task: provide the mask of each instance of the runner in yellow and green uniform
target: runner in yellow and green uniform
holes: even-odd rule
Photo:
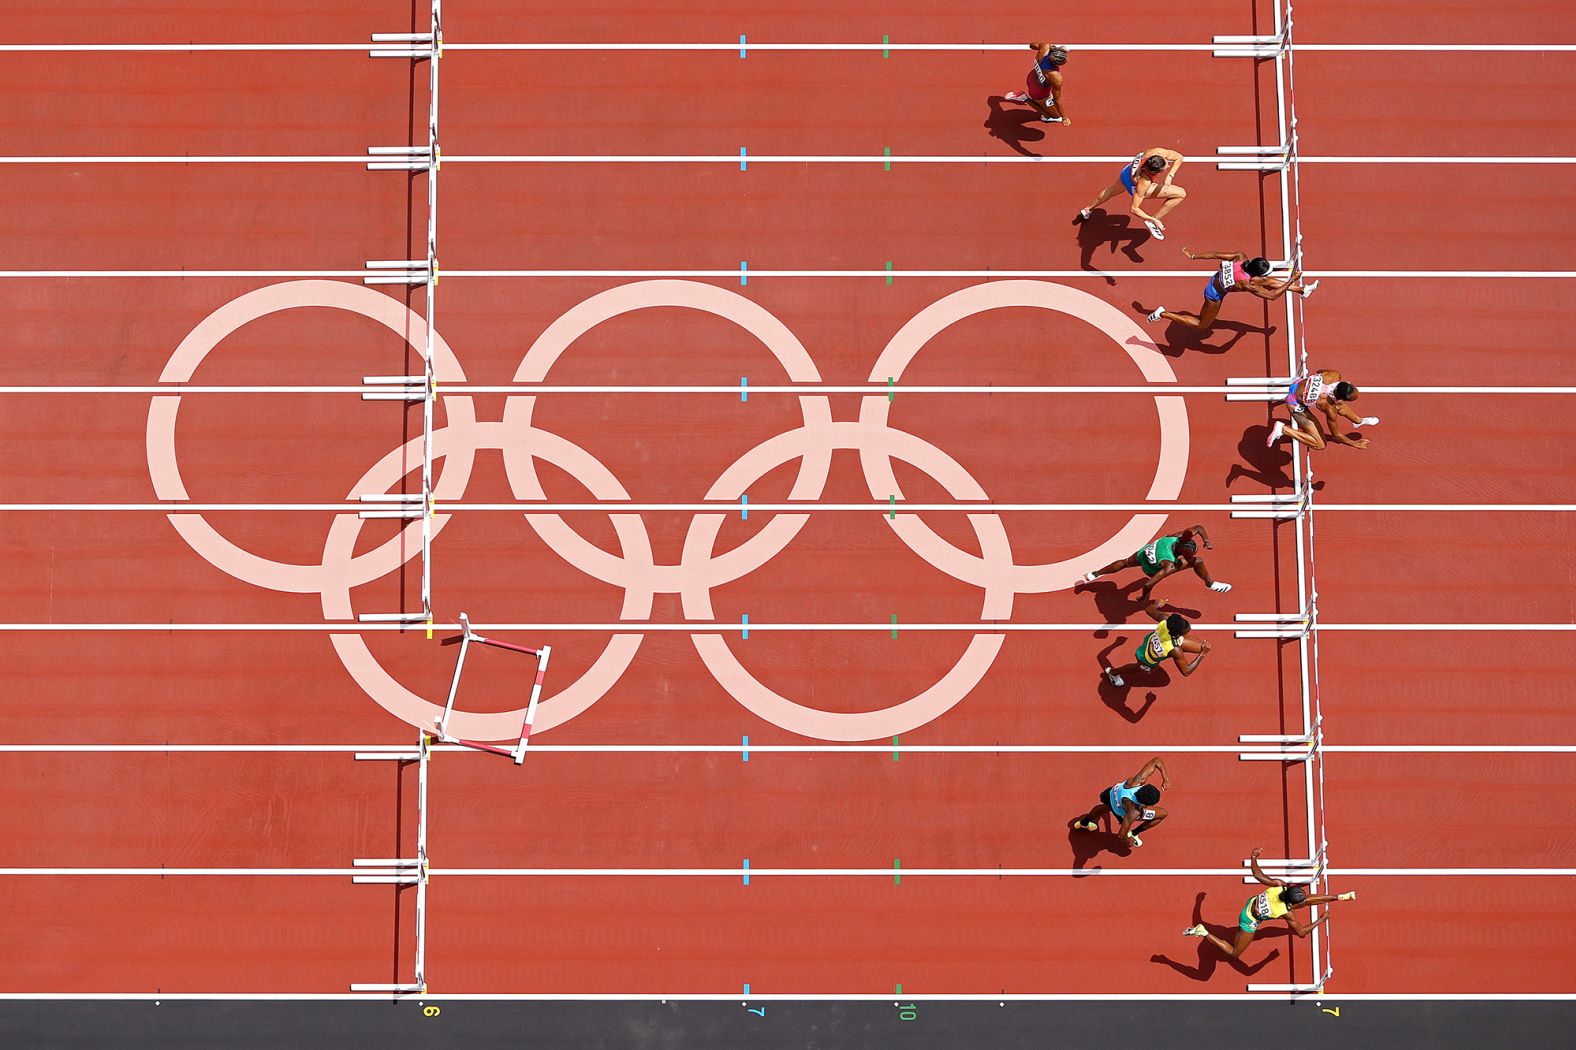
[[[1107,667],[1103,671],[1109,682],[1118,688],[1126,686],[1125,676],[1139,671],[1152,672],[1169,658],[1184,677],[1190,676],[1213,647],[1207,642],[1186,637],[1192,628],[1190,622],[1178,613],[1165,614],[1165,603],[1155,598],[1146,604],[1145,611],[1157,624],[1157,628],[1147,634],[1137,647],[1135,661],[1117,668]],[[1194,656],[1191,661],[1187,660],[1185,654]]]
[[[1293,933],[1300,938],[1307,936],[1310,931],[1328,920],[1330,913],[1328,909],[1311,923],[1303,923],[1295,913],[1298,909],[1356,899],[1355,890],[1336,895],[1307,893],[1306,884],[1293,884],[1266,876],[1257,862],[1263,848],[1256,848],[1251,855],[1251,873],[1267,889],[1247,900],[1239,915],[1238,928],[1234,941],[1230,943],[1210,931],[1201,923],[1184,930],[1185,936],[1203,938],[1230,958],[1237,959],[1253,940],[1264,922],[1284,918]]]

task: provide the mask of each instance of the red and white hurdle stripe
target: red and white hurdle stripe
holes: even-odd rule
[[[536,714],[551,652],[550,645],[535,649],[481,636],[472,630],[467,614],[462,612],[459,616],[462,632],[460,650],[443,713],[437,720],[437,734],[441,741],[509,757],[518,765],[522,764]],[[537,667],[518,742],[512,749],[450,735],[448,728],[469,646],[474,643],[522,653],[537,658]]]

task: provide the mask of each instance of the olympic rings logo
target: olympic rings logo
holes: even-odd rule
[[[780,513],[735,549],[715,554],[724,512],[697,512],[690,521],[678,564],[658,564],[640,514],[609,512],[622,554],[609,554],[575,532],[558,513],[527,513],[524,519],[553,552],[576,569],[623,592],[620,620],[647,620],[657,594],[677,594],[686,619],[713,622],[711,590],[753,572],[786,549],[808,520],[808,514]],[[864,396],[857,420],[833,420],[827,395],[798,396],[802,423],[747,450],[709,487],[705,500],[736,500],[757,480],[781,465],[798,462],[789,499],[816,500],[825,489],[834,450],[856,451],[872,499],[901,496],[894,459],[925,472],[957,500],[988,500],[988,494],[957,460],[933,444],[890,424],[886,395]],[[540,459],[570,474],[598,500],[628,500],[620,480],[587,450],[532,423],[535,395],[510,395],[499,420],[479,421],[469,395],[441,394],[446,419],[432,434],[437,504],[462,500],[479,450],[499,450],[513,496],[523,502],[546,499],[535,465]],[[690,637],[705,668],[738,703],[772,724],[807,737],[844,742],[903,734],[948,712],[985,677],[1005,638],[986,629],[972,637],[953,668],[921,693],[884,709],[854,713],[817,710],[778,694],[750,674],[722,634],[698,629]],[[226,539],[198,512],[172,512],[167,517],[179,536],[201,557],[238,580],[280,592],[320,594],[325,620],[353,620],[351,590],[396,571],[419,551],[419,520],[377,547],[355,553],[362,522],[355,512],[335,514],[318,564],[294,564],[262,558]],[[1080,556],[1051,563],[1017,564],[998,514],[967,514],[981,553],[966,552],[932,530],[917,514],[885,519],[897,537],[929,565],[982,590],[981,621],[1009,619],[1016,595],[1069,588],[1085,570],[1137,549],[1161,530],[1167,513],[1137,512],[1110,538]],[[590,329],[626,313],[660,307],[694,309],[727,320],[757,338],[796,383],[821,380],[810,355],[791,331],[765,308],[728,289],[684,280],[649,280],[616,287],[586,299],[555,320],[524,354],[514,381],[543,382],[560,356]],[[935,335],[966,318],[991,310],[1026,307],[1076,316],[1110,338],[1153,384],[1176,381],[1168,362],[1126,314],[1088,293],[1047,281],[1007,280],[966,287],[922,309],[891,338],[871,371],[872,383],[898,378]],[[242,295],[210,314],[176,347],[159,381],[185,383],[222,340],[250,322],[282,311],[318,307],[358,313],[401,335],[419,355],[426,347],[425,320],[378,290],[334,281],[302,280],[270,285]],[[644,635],[634,630],[613,635],[583,675],[540,702],[535,727],[538,732],[563,724],[596,704],[630,667]],[[338,657],[362,691],[393,714],[417,727],[430,728],[441,707],[410,692],[376,661],[359,632],[330,633]],[[1183,397],[1156,393],[1160,451],[1147,499],[1174,500],[1182,488],[1188,456],[1189,430]],[[147,425],[147,459],[154,488],[160,500],[188,499],[174,447],[180,394],[152,396]],[[351,486],[347,497],[390,491],[421,456],[420,437],[390,451]],[[451,731],[472,739],[502,740],[518,732],[522,710],[488,713],[454,711]],[[440,385],[466,382],[461,364],[447,343],[434,332],[434,373]],[[436,512],[431,525],[435,539],[450,516]]]

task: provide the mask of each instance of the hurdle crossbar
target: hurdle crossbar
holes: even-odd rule
[[[518,765],[522,763],[532,730],[551,653],[550,645],[535,649],[481,636],[472,629],[467,613],[461,612],[458,617],[461,627],[460,648],[443,712],[436,720],[438,738],[443,742],[509,757]],[[521,653],[536,658],[537,666],[518,741],[514,747],[504,747],[494,744],[457,737],[449,732],[449,725],[466,659],[472,643]]]

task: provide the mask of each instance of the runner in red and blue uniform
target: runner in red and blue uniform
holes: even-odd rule
[[[1087,206],[1080,211],[1073,221],[1077,224],[1090,218],[1092,209],[1124,192],[1132,197],[1129,212],[1145,224],[1156,240],[1164,240],[1165,230],[1163,218],[1186,198],[1187,194],[1183,188],[1174,184],[1175,177],[1186,158],[1172,150],[1156,147],[1141,152],[1120,170],[1118,179],[1109,185]],[[1163,203],[1153,217],[1143,210],[1142,201],[1155,198]]]
[[[1181,252],[1190,260],[1216,260],[1221,264],[1205,285],[1203,305],[1198,315],[1169,311],[1162,305],[1147,315],[1152,323],[1163,318],[1202,331],[1208,331],[1216,320],[1225,296],[1232,293],[1245,291],[1261,299],[1269,301],[1279,300],[1289,291],[1308,297],[1317,288],[1319,281],[1303,284],[1300,273],[1294,272],[1284,280],[1269,277],[1271,266],[1267,259],[1260,257],[1250,258],[1244,253],[1194,252],[1184,247]]]
[[[1291,411],[1291,422],[1275,421],[1267,443],[1272,447],[1284,436],[1314,450],[1324,449],[1327,440],[1314,416],[1315,409],[1323,413],[1330,440],[1361,450],[1368,447],[1369,439],[1348,437],[1344,432],[1343,420],[1356,427],[1378,425],[1379,417],[1359,417],[1348,405],[1361,393],[1353,383],[1342,381],[1340,372],[1335,370],[1319,370],[1300,377],[1293,382],[1285,398],[1285,403]]]
[[[1004,97],[1008,101],[1026,104],[1038,112],[1042,122],[1059,123],[1070,126],[1071,122],[1062,106],[1063,76],[1059,69],[1068,62],[1068,50],[1064,47],[1046,42],[1031,42],[1028,46],[1036,54],[1035,63],[1026,79],[1026,92],[1007,92]]]

